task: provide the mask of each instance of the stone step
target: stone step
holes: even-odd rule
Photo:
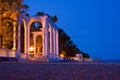
[[[17,58],[13,57],[0,57],[0,61],[18,61]]]

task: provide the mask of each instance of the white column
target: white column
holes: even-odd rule
[[[56,54],[59,55],[59,34],[57,29],[56,32]]]
[[[53,53],[56,54],[56,32],[54,28],[53,29],[53,46],[54,50],[53,48]]]
[[[26,58],[28,58],[29,48],[28,49],[29,40],[28,42],[29,38],[27,37],[29,37],[28,33],[29,31],[29,27],[27,23],[25,25],[27,26],[24,26],[24,29],[25,33],[24,31],[25,38],[24,43],[25,41],[24,45],[25,47],[24,48],[26,56]]]
[[[13,26],[13,50],[16,50],[16,23],[14,21]]]
[[[42,55],[45,56],[45,29],[43,27],[42,32]]]
[[[44,44],[45,52],[44,51],[46,57],[48,53],[48,30],[49,29],[45,28],[45,32],[44,37],[45,35],[45,40]]]
[[[53,32],[52,27],[50,27],[50,47],[49,45],[50,49],[50,52],[52,55],[53,51],[53,34],[52,30]]]
[[[36,35],[33,34],[34,46],[34,56],[36,56]]]
[[[28,48],[27,53],[28,51],[27,56],[29,56],[30,50],[29,51],[30,47],[30,25],[26,28],[28,28],[27,31],[27,50]]]
[[[18,24],[18,57],[20,57],[21,49],[21,26],[19,22]]]

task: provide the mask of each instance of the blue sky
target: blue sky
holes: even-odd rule
[[[24,0],[24,1],[29,7],[28,13],[30,13],[30,15],[34,15],[39,11],[44,12],[52,16],[56,15],[58,17],[58,21],[56,24],[61,28],[70,36],[73,41],[78,47],[82,51],[89,54],[90,56],[94,58],[111,59],[120,59],[120,0]]]

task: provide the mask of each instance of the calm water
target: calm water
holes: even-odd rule
[[[109,62],[120,63],[120,60],[100,60],[100,62]]]

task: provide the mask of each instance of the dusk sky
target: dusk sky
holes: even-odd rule
[[[89,54],[91,58],[111,59],[120,59],[120,0],[24,0],[24,1],[29,7],[29,8],[28,12],[31,16],[36,14],[36,12],[40,11],[48,14],[52,16],[56,15],[58,18],[57,26],[61,28],[70,36],[73,41],[78,47],[80,50],[84,52]]]

